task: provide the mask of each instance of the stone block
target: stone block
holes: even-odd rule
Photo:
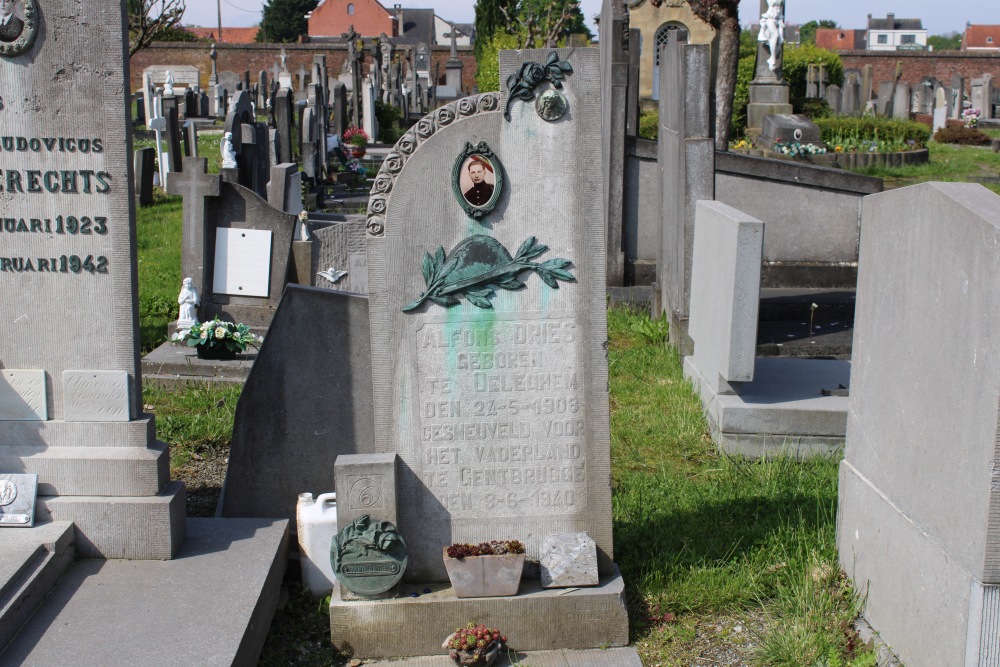
[[[764,223],[722,203],[711,201],[698,201],[696,207],[695,232],[693,255],[689,333],[695,344],[694,361],[715,392],[734,393],[729,383],[750,382],[753,378],[760,290],[761,257],[764,240]]]
[[[613,576],[603,578],[597,587],[570,589],[543,589],[538,580],[522,580],[518,596],[495,598],[456,598],[448,584],[401,585],[401,597],[394,600],[364,601],[343,601],[335,592],[330,604],[331,636],[336,647],[352,646],[355,656],[363,659],[414,655],[421,656],[444,654],[441,643],[454,630],[475,619],[501,629],[509,639],[511,646],[520,651],[597,648],[624,646],[628,644],[628,624],[624,598],[624,584],[616,567]],[[419,627],[419,633],[400,632],[398,628]]]
[[[374,453],[371,362],[367,298],[289,284],[237,404],[230,458],[223,497],[219,505],[223,517],[266,517],[294,519],[296,498],[301,492],[324,493],[334,487],[334,464],[339,454]]]
[[[18,636],[0,654],[0,664],[65,665],[67,655],[75,655],[73,663],[85,667],[144,665],[179,667],[192,665],[248,667],[256,665],[280,596],[288,543],[287,521],[243,519],[191,519],[188,541],[176,559],[165,562],[145,562],[130,560],[81,560],[72,565]],[[128,637],[129,641],[106,641],[109,632]]]
[[[397,454],[342,454],[337,457],[334,467],[335,488],[338,495],[337,510],[337,524],[341,529],[363,515],[369,515],[373,520],[390,522],[398,527],[397,488]]]
[[[976,184],[926,183],[867,197],[863,205],[854,347],[845,454],[842,466],[838,542],[842,564],[860,590],[868,590],[865,617],[907,665],[988,665],[998,640],[994,624],[1000,599],[1000,498],[996,491],[996,435],[1000,426],[996,407],[1000,401],[1000,342],[994,334],[1000,324],[1000,290],[995,279],[1000,267],[1000,197]]]
[[[764,117],[761,134],[758,138],[758,146],[762,148],[769,148],[776,142],[787,144],[793,143],[814,144],[820,144],[820,130],[807,116],[800,114],[771,114]]]
[[[581,586],[596,586],[599,582],[597,563],[596,545],[585,532],[551,535],[545,538],[542,544],[540,565],[541,583],[544,588],[563,588]]]

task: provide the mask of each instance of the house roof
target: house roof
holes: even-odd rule
[[[435,44],[435,26],[433,9],[415,9],[403,8],[402,13],[402,23],[400,27],[400,36],[393,41],[400,44],[416,44],[422,42],[430,46]]]
[[[884,18],[871,18],[869,22],[869,30],[923,30],[922,19],[905,19],[895,18],[892,14]]]
[[[962,49],[977,48],[985,48],[1000,49],[1000,25],[974,25],[968,24],[962,42]],[[990,42],[986,40],[992,38]]]
[[[222,43],[248,44],[254,43],[259,29],[258,27],[222,27]],[[200,39],[217,41],[217,28],[188,26],[184,28],[194,34]]]

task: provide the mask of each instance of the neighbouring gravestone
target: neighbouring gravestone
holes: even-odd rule
[[[885,81],[879,83],[877,90],[877,101],[876,108],[878,115],[887,116],[892,115],[894,98],[894,93],[896,86],[896,82],[892,81]]]
[[[155,85],[161,87],[165,84],[167,77],[167,72],[171,73],[175,87],[190,88],[200,85],[200,71],[198,67],[177,65],[178,66],[160,65],[147,67],[143,70],[143,74],[149,76]]]
[[[218,77],[218,85],[225,89],[230,96],[234,95],[242,84],[242,79],[238,73],[227,70],[219,72]]]
[[[24,106],[10,97],[3,111],[5,134],[23,139],[25,150],[5,153],[3,189],[6,221],[0,271],[0,316],[5,323],[0,348],[4,376],[0,388],[0,471],[38,474],[37,520],[74,521],[77,556],[168,560],[181,548],[185,529],[183,485],[169,481],[169,455],[166,445],[155,440],[152,417],[143,413],[139,370],[134,208],[127,98],[127,47],[123,42],[124,2],[51,0],[44,4],[42,23],[0,49],[0,87],[8,91],[30,91],[38,100]],[[59,100],[69,92],[85,113],[68,115]],[[87,44],[94,48],[67,48]]]
[[[237,404],[224,492],[219,511],[223,517],[264,517],[294,519],[297,494],[304,492],[323,493],[334,491],[334,465],[339,454],[374,453],[372,382],[367,299],[311,287],[288,285]]]
[[[837,539],[841,565],[864,595],[864,616],[907,667],[996,664],[998,638],[996,620],[1000,614],[1000,503],[997,456],[998,406],[1000,399],[1000,296],[1000,197],[976,184],[926,183],[864,198],[853,361],[845,454],[841,464]]]
[[[207,162],[205,158],[185,158],[188,169],[172,176],[168,184],[170,193],[184,195],[182,270],[185,277],[191,277],[202,299],[197,311],[199,321],[207,321],[217,316],[228,321],[244,323],[256,328],[265,328],[269,325],[287,281],[295,216],[276,209],[253,191],[238,184],[221,181],[219,176],[206,174]]]
[[[363,219],[336,222],[313,232],[312,236],[316,247],[313,257],[312,276],[332,269],[335,277],[340,272],[347,272],[334,282],[324,276],[313,279],[316,285],[330,290],[368,295],[368,266],[365,233],[365,223]]]
[[[807,116],[799,114],[778,114],[765,116],[763,120],[762,132],[758,138],[758,145],[764,148],[771,148],[776,141],[785,144],[800,143],[821,145],[820,130]]]
[[[399,455],[398,526],[410,553],[405,579],[419,591],[429,582],[447,581],[441,548],[453,543],[517,538],[526,544],[528,558],[538,560],[542,541],[549,535],[586,531],[596,543],[601,585],[562,595],[459,600],[449,590],[418,600],[347,602],[334,595],[331,605],[331,635],[337,644],[349,643],[359,656],[418,655],[439,651],[439,639],[476,614],[491,614],[526,649],[627,644],[628,637],[620,577],[612,562],[606,305],[606,238],[602,210],[600,143],[588,140],[601,132],[600,57],[597,48],[500,52],[500,79],[515,78],[509,98],[492,93],[464,99],[442,107],[407,131],[384,161],[372,188],[367,228],[376,452]],[[537,620],[550,615],[573,620],[564,630]],[[418,637],[392,631],[419,621],[424,629]],[[524,591],[541,591],[536,580],[520,583]]]
[[[909,84],[900,82],[896,84],[893,94],[892,113],[893,118],[899,120],[908,120],[910,116],[911,100],[911,90]]]
[[[153,184],[155,171],[156,149],[152,147],[135,150],[134,169],[137,206],[150,206],[153,202]]]

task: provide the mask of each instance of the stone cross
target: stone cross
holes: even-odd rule
[[[218,84],[217,59],[218,55],[215,43],[211,45],[210,56],[212,64],[212,71],[209,80],[209,85],[210,87]]]
[[[207,158],[185,158],[187,170],[172,174],[168,181],[167,188],[168,194],[183,195],[182,258],[182,275],[193,279],[196,288],[202,293],[207,283],[205,269],[206,197],[220,197],[221,189],[221,176],[207,173]]]
[[[450,52],[449,59],[457,59],[457,36],[464,34],[457,30],[454,23],[450,23],[450,31],[442,36],[450,39]]]
[[[297,89],[300,93],[304,91],[305,87],[306,71],[303,65],[300,64],[297,75],[298,83]]]

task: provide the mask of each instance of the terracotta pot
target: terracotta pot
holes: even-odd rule
[[[513,596],[517,594],[525,560],[525,554],[514,554],[483,556],[470,556],[460,559],[447,557],[447,546],[443,550],[444,563],[457,598]]]

